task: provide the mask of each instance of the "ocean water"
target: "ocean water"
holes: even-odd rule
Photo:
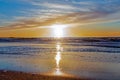
[[[60,39],[50,38],[39,38],[35,39],[35,38],[28,39],[22,38],[23,39],[15,38],[4,38],[0,39],[0,70],[7,70],[18,71],[34,73],[39,74],[45,74],[50,73],[53,75],[62,75],[64,76],[66,74],[72,75],[78,77],[83,77],[88,78],[106,80],[104,79],[113,80],[119,80],[120,78],[120,38],[114,37],[116,38],[64,38]]]

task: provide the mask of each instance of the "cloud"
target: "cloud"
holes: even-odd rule
[[[29,28],[42,27],[43,29],[43,25],[46,29],[46,26],[50,26],[50,25],[58,23],[63,24],[85,24],[92,23],[96,23],[104,21],[108,21],[109,20],[104,20],[104,18],[107,14],[102,12],[101,13],[99,12],[88,12],[84,13],[86,12],[80,13],[82,12],[76,12],[78,13],[73,13],[57,16],[52,16],[51,18],[49,17],[44,20],[36,18],[32,18],[27,20],[20,20],[20,21],[15,23],[11,25],[6,26],[5,28],[0,28],[3,29],[14,29]],[[101,19],[102,17],[103,19]]]
[[[65,9],[70,10],[75,9],[77,8],[71,5],[67,5],[55,3],[50,3],[44,2],[46,3],[33,3],[33,5],[42,6],[47,8],[58,9]]]
[[[61,3],[57,3],[53,2],[54,3],[48,2],[31,2],[32,5],[38,6],[46,9],[47,10],[51,9],[58,10],[64,10],[64,12],[70,11],[72,12],[81,11],[90,11],[90,9],[86,7],[79,7],[75,5],[72,3],[64,3],[66,2]],[[66,11],[66,10],[67,10],[68,11]]]
[[[27,9],[23,9],[19,10],[19,14],[23,14],[22,15],[14,16],[11,18],[16,22],[10,22],[12,23],[6,26],[2,26],[5,28],[0,28],[1,29],[14,29],[29,28],[47,26],[54,24],[60,22],[58,23],[65,24],[93,24],[98,23],[109,22],[117,20],[120,20],[119,13],[120,15],[120,2],[117,0],[103,0],[99,1],[89,0],[83,0],[79,1],[75,0],[71,2],[69,1],[68,3],[60,1],[58,3],[56,0],[49,2],[42,0],[21,0],[26,2],[25,4],[29,2],[32,7],[33,8]],[[54,2],[55,1],[57,2]]]

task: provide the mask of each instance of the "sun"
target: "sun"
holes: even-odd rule
[[[57,24],[50,26],[52,27],[53,37],[58,38],[64,37],[65,35],[65,29],[67,26],[68,25]]]

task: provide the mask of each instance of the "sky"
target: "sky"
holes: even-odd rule
[[[113,37],[120,36],[120,0],[0,0],[0,37]]]

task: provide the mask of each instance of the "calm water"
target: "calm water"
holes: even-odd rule
[[[84,77],[96,79],[107,79],[111,80],[120,79],[120,39],[118,38],[84,38],[86,39],[80,38],[72,38],[68,39],[56,40],[52,39],[21,39],[16,40],[12,39],[12,41],[8,39],[0,41],[0,69],[3,70],[8,70],[19,71],[44,74],[59,75],[63,75],[67,74],[72,75],[78,77]]]

